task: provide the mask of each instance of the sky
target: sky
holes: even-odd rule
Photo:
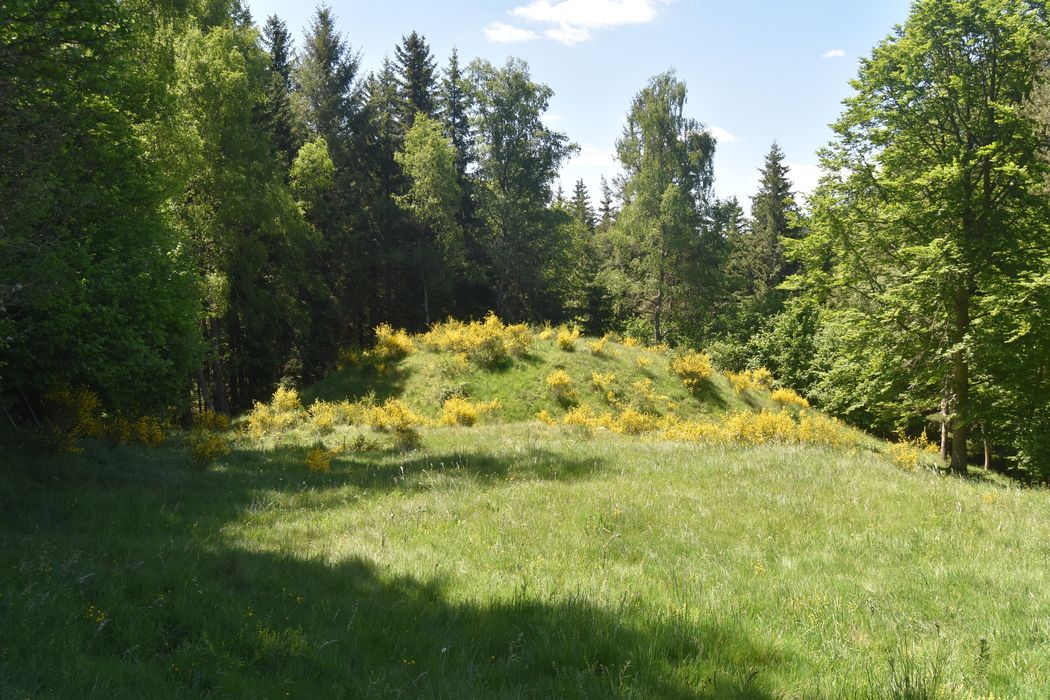
[[[425,36],[441,68],[455,46],[463,64],[480,57],[501,65],[511,55],[528,61],[534,81],[548,84],[555,92],[545,121],[580,146],[580,152],[563,167],[561,177],[567,194],[581,177],[596,201],[601,175],[611,179],[620,171],[613,155],[632,99],[654,75],[673,68],[689,90],[686,114],[704,124],[718,140],[714,161],[716,194],[720,197],[736,196],[747,210],[757,185],[758,171],[773,140],[783,148],[795,188],[802,196],[815,186],[819,173],[816,151],[832,138],[828,125],[838,118],[861,58],[906,18],[911,0],[488,0],[484,2],[461,0],[328,0],[339,29],[361,57],[363,72],[377,70],[403,36],[414,30]],[[282,0],[246,0],[258,25],[271,13],[282,17],[298,44],[314,10],[312,4]]]

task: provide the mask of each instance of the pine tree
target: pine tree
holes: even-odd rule
[[[436,64],[425,38],[413,30],[408,36],[402,38],[401,44],[395,47],[395,59],[399,98],[399,106],[397,118],[403,132],[407,132],[411,127],[418,112],[430,117],[435,114],[437,89]]]

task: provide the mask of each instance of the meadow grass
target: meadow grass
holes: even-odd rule
[[[265,449],[243,438],[207,469],[199,469],[178,439],[156,450],[88,443],[82,454],[63,457],[8,454],[0,478],[0,695],[7,697],[597,697],[1044,697],[1050,694],[1050,502],[1047,492],[900,470],[878,451],[775,446],[698,446],[602,434],[586,441],[568,428],[525,424],[424,429],[424,448],[400,453],[368,440],[337,454],[327,474],[310,473],[304,463],[311,445],[293,442]],[[355,444],[357,428],[340,428],[321,439],[332,448]]]

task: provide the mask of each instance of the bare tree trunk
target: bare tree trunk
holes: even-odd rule
[[[213,352],[212,363],[215,385],[215,401],[216,409],[221,413],[229,415],[229,405],[226,397],[224,376],[220,353],[221,348],[220,341],[220,332],[219,319],[214,316],[210,318],[211,336],[213,347]]]
[[[942,398],[940,413],[941,422],[940,427],[940,457],[942,462],[946,462],[949,457],[948,422],[948,412],[949,404],[947,396]]]
[[[208,386],[207,380],[204,373],[203,367],[198,367],[197,372],[197,379],[200,397],[204,407],[207,411],[214,412],[215,408]]]
[[[969,312],[970,294],[965,282],[955,291],[955,331],[953,340],[956,347],[952,354],[952,386],[954,398],[952,425],[951,470],[959,474],[967,474],[967,445],[969,413],[969,368],[965,349],[962,345],[970,324]]]

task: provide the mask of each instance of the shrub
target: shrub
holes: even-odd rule
[[[193,432],[190,437],[190,442],[194,462],[201,466],[205,466],[219,457],[229,453],[230,449],[223,435],[218,433],[210,432]]]
[[[443,404],[442,411],[441,424],[449,426],[473,426],[484,412],[496,410],[499,406],[498,400],[485,403],[479,402],[472,402],[460,396],[454,396],[447,399]]]
[[[402,449],[411,449],[421,446],[422,440],[417,428],[427,423],[422,417],[416,414],[405,404],[395,399],[389,399],[381,405],[370,407],[367,413],[367,422],[374,430],[391,433],[394,437],[396,446]]]
[[[247,427],[249,436],[256,440],[261,439],[269,434],[287,431],[296,425],[305,416],[297,390],[281,387],[274,394],[269,405],[256,401],[247,416]]]
[[[165,436],[163,426],[158,418],[150,416],[142,416],[135,420],[133,426],[133,432],[135,440],[141,444],[150,447],[157,447],[164,443]]]
[[[897,442],[890,445],[888,449],[891,460],[899,467],[908,471],[914,471],[925,463],[929,455],[939,453],[939,448],[922,437],[911,439],[899,432]]]
[[[774,390],[771,395],[773,401],[785,406],[794,406],[800,408],[809,408],[810,405],[807,399],[801,396],[791,389],[786,387]]]
[[[592,372],[592,386],[595,390],[605,394],[611,391],[613,385],[616,381],[616,375],[611,372],[604,373],[598,372]]]
[[[636,358],[636,366],[640,369],[644,370],[648,368],[651,364],[651,359],[643,355],[638,355]]]
[[[556,401],[563,402],[569,402],[574,401],[576,397],[572,387],[572,380],[568,373],[563,370],[556,370],[547,376],[545,381],[549,392]]]
[[[628,406],[616,418],[613,429],[617,432],[628,435],[640,435],[655,430],[657,426],[657,419],[648,413],[644,413]]]
[[[563,420],[564,425],[578,429],[582,429],[589,433],[598,428],[610,430],[614,427],[614,420],[612,415],[608,413],[600,415],[596,414],[592,409],[586,406],[577,406],[567,412]]]
[[[388,324],[382,324],[375,328],[376,340],[372,352],[375,357],[384,360],[397,361],[412,353],[415,349],[414,343],[406,331],[402,329],[395,330]]]
[[[608,341],[609,340],[605,337],[599,339],[585,342],[592,355],[597,356],[602,356],[604,353],[605,346]]]
[[[724,421],[723,425],[727,438],[734,442],[753,445],[768,443],[790,443],[797,442],[797,425],[789,414],[782,412],[773,412],[764,410],[758,413],[750,412],[743,412],[731,415]]]
[[[318,400],[311,404],[307,409],[311,426],[320,434],[327,434],[332,432],[342,416],[343,412],[338,404],[327,402],[322,400]]]
[[[63,452],[79,452],[78,442],[84,438],[97,437],[103,434],[104,427],[101,415],[101,404],[97,395],[89,389],[77,388],[54,391],[45,396],[45,404],[48,415],[49,431],[56,448]]]
[[[526,353],[533,341],[532,331],[524,324],[505,326],[495,314],[490,313],[482,323],[476,321],[465,323],[451,319],[443,323],[436,324],[421,339],[426,347],[432,350],[463,354],[469,361],[482,366],[497,366],[512,357],[518,357]]]
[[[697,389],[703,382],[711,377],[714,371],[710,358],[705,354],[693,351],[689,351],[672,359],[670,364],[671,368],[682,380],[685,386],[691,390]]]
[[[302,405],[297,390],[293,388],[279,387],[275,392],[271,401],[271,405],[275,411],[282,412],[297,412],[302,410]]]
[[[749,390],[769,389],[773,383],[772,375],[765,367],[753,370],[749,370],[739,373],[727,372],[726,376],[734,390],[738,393],[742,393]]]
[[[581,334],[580,329],[576,327],[570,328],[563,326],[558,329],[556,342],[558,347],[562,350],[567,352],[571,352],[575,350],[575,342],[580,338]]]
[[[666,406],[670,400],[666,395],[657,394],[651,379],[646,378],[636,381],[631,384],[626,396],[628,405],[644,413],[657,413],[662,406]]]
[[[854,445],[857,441],[857,437],[850,429],[837,419],[827,417],[817,413],[808,413],[800,418],[798,429],[798,439],[800,443],[830,446],[843,446]]]
[[[536,419],[545,424],[551,426],[556,424],[556,420],[552,416],[547,410],[540,410],[536,415]]]
[[[208,410],[193,415],[192,428],[196,430],[219,432],[223,432],[229,429],[229,418],[227,415]]]
[[[320,473],[329,473],[332,461],[336,453],[328,450],[321,446],[312,449],[307,455],[305,459],[305,463],[307,467],[311,472]]]
[[[642,345],[641,341],[633,337],[628,335],[623,337],[622,343],[624,346],[633,348],[635,347],[639,347]]]

